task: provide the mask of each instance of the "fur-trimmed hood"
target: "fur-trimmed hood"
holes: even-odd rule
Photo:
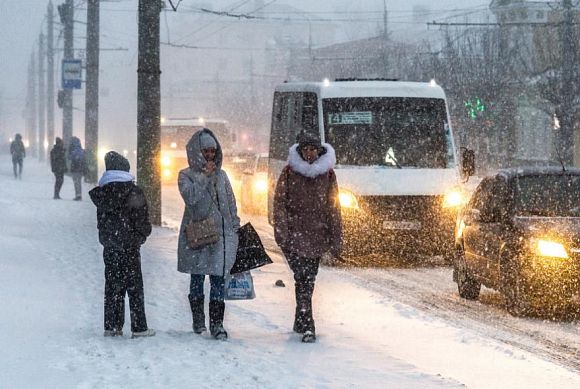
[[[289,150],[288,164],[293,171],[307,177],[313,178],[326,173],[335,167],[336,161],[335,151],[329,143],[322,143],[323,153],[311,164],[304,160],[299,153],[297,144],[292,145]]]

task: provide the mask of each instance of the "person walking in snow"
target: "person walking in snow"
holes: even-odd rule
[[[54,194],[54,199],[60,199],[60,191],[62,187],[64,179],[64,174],[67,170],[64,144],[61,138],[57,137],[54,145],[50,152],[50,157],[51,169],[55,177]]]
[[[276,242],[281,249],[294,275],[295,285],[296,309],[293,330],[302,335],[302,342],[309,343],[316,340],[312,306],[312,298],[321,257],[327,253],[339,259],[342,242],[342,225],[336,175],[333,170],[336,160],[334,149],[327,143],[322,143],[315,137],[302,132],[298,137],[298,142],[289,149],[288,165],[283,169],[276,186],[274,197],[274,233]]]
[[[124,323],[124,297],[128,293],[129,301],[132,337],[143,337],[155,335],[155,331],[148,328],[145,313],[143,283],[141,265],[140,246],[144,244],[152,229],[149,219],[147,202],[144,193],[134,182],[134,177],[129,173],[130,167],[129,161],[117,152],[111,151],[105,155],[105,164],[106,170],[96,186],[88,194],[97,208],[97,225],[99,232],[99,240],[103,247],[103,256],[105,267],[104,336],[121,336]]]
[[[22,140],[22,137],[18,132],[15,137],[10,146],[10,151],[12,158],[13,169],[14,177],[21,179],[22,177],[23,164],[23,160],[26,156],[26,152],[24,144]]]
[[[73,136],[71,139],[69,148],[68,153],[68,158],[70,161],[70,171],[72,176],[75,192],[75,196],[73,200],[78,201],[82,200],[82,177],[84,173],[86,164],[85,161],[85,152],[81,145],[80,139]]]
[[[188,297],[192,314],[192,327],[196,335],[206,331],[204,308],[204,276],[209,275],[210,285],[209,308],[209,322],[211,335],[217,339],[226,340],[228,335],[223,325],[225,306],[224,298],[225,275],[229,273],[235,261],[238,243],[238,232],[240,225],[234,194],[228,176],[221,168],[223,159],[222,149],[217,139],[210,129],[204,128],[193,135],[186,146],[189,167],[179,171],[178,182],[179,190],[185,204],[184,212],[179,232],[178,247],[178,271],[190,274],[190,288]],[[190,248],[186,234],[186,225],[191,221],[200,221],[210,217],[214,219],[219,237],[218,242],[198,248]]]

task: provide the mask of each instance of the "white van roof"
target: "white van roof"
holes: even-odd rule
[[[433,83],[417,82],[389,81],[330,81],[326,82],[288,82],[277,86],[274,91],[283,92],[314,92],[321,98],[362,97],[405,97],[428,98],[438,98],[445,99],[445,94],[442,88],[438,85]]]
[[[215,123],[227,125],[228,121],[224,119],[218,118],[212,118],[190,117],[191,118],[183,117],[178,118],[162,118],[161,122],[161,126],[169,127],[172,126],[198,126],[202,127],[207,126],[211,126],[212,123],[217,124]]]

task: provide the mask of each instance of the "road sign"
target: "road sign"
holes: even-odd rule
[[[82,71],[82,61],[77,59],[62,59],[62,85],[63,89],[81,89]]]

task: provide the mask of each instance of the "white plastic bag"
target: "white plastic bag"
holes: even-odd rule
[[[254,288],[253,279],[250,271],[226,275],[225,280],[225,300],[249,300],[255,298],[255,292]]]

